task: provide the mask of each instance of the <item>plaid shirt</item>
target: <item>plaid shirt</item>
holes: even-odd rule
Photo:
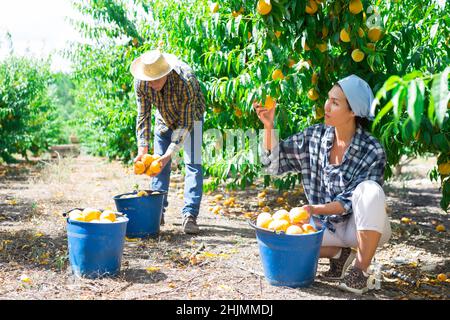
[[[202,119],[205,108],[205,100],[200,88],[199,83],[190,67],[185,63],[180,61],[173,71],[169,73],[166,83],[161,91],[156,91],[151,88],[148,81],[135,80],[135,90],[138,106],[136,132],[138,142],[138,146],[147,146],[150,138],[151,126],[151,106],[154,105],[158,108],[155,116],[156,128],[162,132],[166,132],[170,129],[173,130],[170,147],[168,148],[173,150],[178,149],[187,135],[192,129],[194,125],[194,121],[198,121]]]
[[[303,131],[279,143],[272,151],[263,155],[262,162],[270,174],[278,175],[290,172],[297,172],[302,174],[302,181],[307,199],[310,204],[324,204],[336,201],[340,201],[345,211],[342,215],[320,216],[325,224],[331,231],[335,230],[332,224],[345,221],[352,212],[352,194],[359,183],[368,180],[372,180],[383,186],[386,158],[384,150],[378,141],[359,126],[357,128],[351,143],[345,153],[340,165],[329,164],[329,155],[333,144],[335,133],[334,127],[319,124],[309,127]]]

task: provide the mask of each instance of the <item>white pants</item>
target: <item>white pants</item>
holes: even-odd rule
[[[391,230],[389,218],[386,213],[385,200],[385,195],[383,190],[378,183],[369,180],[359,184],[354,191],[352,197],[352,205],[353,213],[349,219],[344,222],[334,224],[336,231],[334,233],[326,229],[323,236],[322,246],[349,247],[358,248],[357,231],[371,230],[381,233],[381,237],[378,246],[385,244],[391,238]]]

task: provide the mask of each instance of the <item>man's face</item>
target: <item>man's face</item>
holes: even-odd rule
[[[167,80],[168,75],[167,77],[167,75],[157,80],[149,81],[150,85],[151,88],[156,91],[160,91],[164,86]]]

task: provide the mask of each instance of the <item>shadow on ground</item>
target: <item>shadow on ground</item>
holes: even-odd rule
[[[18,264],[26,268],[35,269],[59,271],[64,271],[67,267],[68,262],[67,249],[67,239],[65,234],[57,237],[53,238],[37,233],[33,233],[27,230],[21,230],[8,232],[0,231],[0,263],[11,264]]]
[[[147,284],[154,284],[167,279],[168,278],[166,274],[158,271],[148,272],[147,270],[132,268],[127,269],[123,269],[120,274],[120,278],[130,283]]]
[[[388,197],[388,205],[392,211],[390,216],[393,235],[390,242],[394,244],[406,243],[417,248],[423,249],[431,253],[441,255],[450,250],[447,232],[438,232],[435,229],[438,224],[443,224],[447,230],[450,228],[448,214],[441,210],[439,204],[442,195],[436,193],[436,188],[393,187],[392,185],[386,188],[386,193]],[[392,221],[393,220],[401,221],[403,217],[410,218],[413,222],[409,224]]]
[[[171,230],[162,228],[160,233],[162,237],[174,242],[178,244],[206,237],[208,237],[208,244],[235,244],[236,242],[233,238],[229,238],[230,234],[238,238],[251,239],[255,239],[255,234],[254,230],[249,227],[247,228],[233,227],[221,225],[200,225],[201,232],[197,235],[184,234],[180,224],[173,224],[175,228]]]

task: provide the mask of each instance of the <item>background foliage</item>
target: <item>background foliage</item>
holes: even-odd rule
[[[63,141],[62,124],[57,108],[56,97],[52,92],[53,77],[50,70],[48,61],[16,57],[12,55],[0,62],[0,158],[7,162],[15,162],[13,154],[20,154],[27,158],[27,151],[31,151],[36,156],[47,149],[49,145]]]

